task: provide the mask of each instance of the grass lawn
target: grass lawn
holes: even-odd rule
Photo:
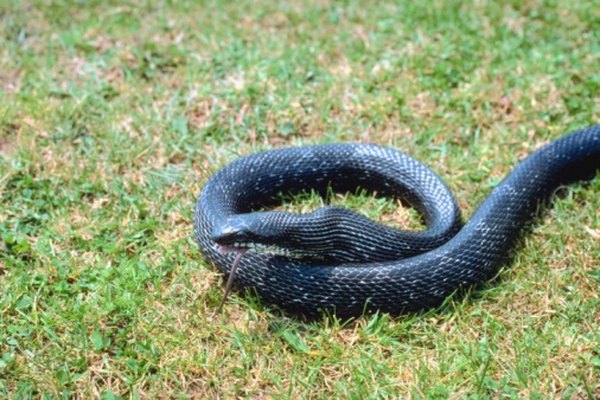
[[[600,398],[600,174],[591,183],[566,187],[529,230],[495,280],[433,312],[396,318],[378,314],[349,322],[327,319],[305,322],[282,313],[251,295],[233,293],[222,314],[215,313],[223,292],[223,278],[200,254],[193,238],[192,217],[195,199],[207,177],[225,163],[263,148],[353,140],[400,148],[434,168],[457,195],[465,219],[525,154],[568,131],[600,122],[600,17],[597,2],[556,0],[379,2],[318,0],[288,2],[148,1],[144,2],[14,1],[0,1],[0,398],[363,398],[408,397],[417,399],[476,398]],[[414,212],[364,194],[332,199],[390,224],[418,225]],[[317,207],[321,200],[308,195],[292,201],[294,209]]]

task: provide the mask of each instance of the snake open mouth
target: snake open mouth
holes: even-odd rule
[[[233,243],[235,244],[229,246],[217,244],[215,244],[215,248],[220,254],[235,253],[243,253],[247,251],[249,247],[241,245],[237,243]]]

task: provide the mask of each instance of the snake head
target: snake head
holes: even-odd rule
[[[272,214],[269,212],[256,212],[252,213],[234,215],[227,218],[221,223],[215,226],[212,233],[211,238],[217,245],[217,250],[222,253],[229,252],[244,252],[250,250],[280,254],[287,253],[281,249],[277,248],[274,244],[273,232],[265,225],[264,220],[267,215]]]
[[[349,210],[340,207],[331,206],[321,208],[314,212],[306,214],[300,214],[283,211],[267,211],[233,215],[226,218],[214,227],[211,238],[216,243],[218,252],[243,252],[248,251],[286,256],[291,258],[321,260],[329,258],[340,258],[339,253],[344,254],[348,252],[348,246],[335,239],[335,235],[344,237],[346,221],[350,218],[357,218],[356,214]]]

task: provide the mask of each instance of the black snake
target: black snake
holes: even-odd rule
[[[202,252],[224,272],[229,272],[234,253],[248,250],[241,259],[236,279],[243,286],[255,289],[262,298],[292,312],[314,315],[324,310],[342,316],[356,316],[366,311],[379,310],[395,314],[439,306],[453,292],[491,278],[519,236],[519,232],[535,213],[540,202],[549,197],[561,185],[592,176],[600,167],[600,126],[593,126],[569,134],[543,146],[529,155],[497,186],[463,227],[455,200],[443,182],[425,166],[399,151],[368,144],[333,144],[296,147],[265,151],[235,160],[211,177],[199,195],[195,215],[195,233]],[[323,194],[328,190],[353,191],[358,186],[385,196],[405,198],[422,213],[427,226],[425,231],[409,233],[382,226],[341,207],[326,207],[305,215],[279,211],[255,211],[276,204],[278,193],[296,193],[311,189]]]

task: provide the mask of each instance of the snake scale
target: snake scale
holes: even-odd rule
[[[438,307],[452,293],[493,277],[515,243],[521,230],[536,213],[539,203],[549,198],[559,186],[593,176],[600,167],[600,126],[592,126],[568,134],[537,149],[518,164],[491,192],[466,223],[462,225],[457,204],[446,185],[428,168],[400,151],[369,144],[347,143],[293,147],[264,151],[237,159],[214,174],[202,189],[197,201],[194,221],[196,237],[202,252],[223,272],[229,272],[236,252],[240,267],[234,279],[242,286],[255,290],[261,298],[290,312],[313,316],[326,311],[346,318],[375,310],[396,314]],[[427,226],[423,231],[407,232],[380,225],[345,208],[328,206],[305,215],[279,211],[259,211],[277,204],[277,194],[314,190],[322,195],[331,189],[337,192],[354,191],[359,186],[379,195],[405,199],[420,211]]]

